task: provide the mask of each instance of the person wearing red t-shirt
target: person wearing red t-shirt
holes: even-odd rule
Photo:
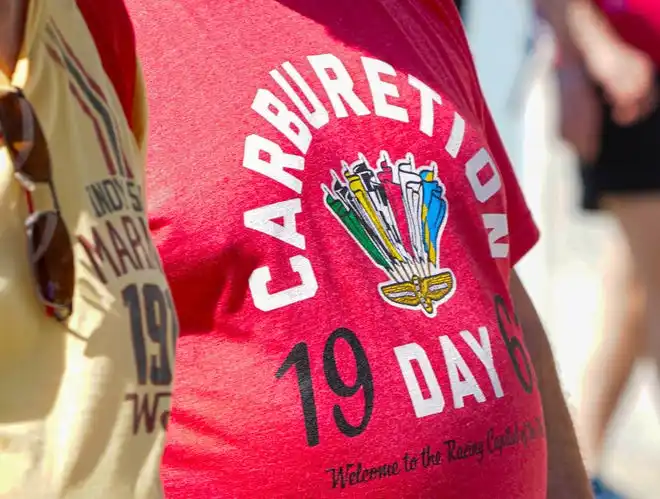
[[[624,260],[614,263],[616,273],[625,275],[612,286],[611,299],[614,305],[605,307],[608,313],[620,302],[625,314],[622,324],[609,331],[590,363],[585,382],[584,404],[580,411],[582,442],[589,467],[598,476],[600,457],[607,428],[636,360],[643,356],[650,356],[660,368],[660,233],[657,221],[660,216],[660,112],[658,97],[660,78],[660,3],[655,0],[540,0],[543,13],[553,26],[559,43],[560,59],[557,70],[560,93],[562,134],[574,147],[581,161],[580,171],[584,189],[584,207],[589,210],[607,210],[619,223],[630,251],[630,265]],[[605,324],[617,322],[608,317]]]
[[[150,222],[169,277],[180,318],[178,370],[169,437],[162,473],[167,495],[174,498],[314,498],[337,497],[417,498],[584,499],[592,497],[545,333],[513,268],[539,237],[483,99],[458,13],[451,0],[276,1],[130,0],[151,101]]]

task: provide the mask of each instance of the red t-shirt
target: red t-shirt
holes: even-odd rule
[[[660,67],[660,0],[595,0],[608,17],[614,27],[625,41],[645,52],[655,61],[657,66]]]
[[[178,306],[181,325],[174,404],[162,476],[169,498],[323,498],[327,497],[540,499],[546,497],[546,444],[540,395],[507,290],[512,267],[535,243],[538,236],[479,88],[462,27],[452,1],[356,0],[313,2],[302,0],[131,0],[131,7],[151,101],[150,178],[151,223]]]

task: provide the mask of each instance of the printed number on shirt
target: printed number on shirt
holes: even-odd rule
[[[327,384],[337,396],[348,398],[355,396],[362,390],[364,401],[364,411],[361,421],[356,425],[351,424],[345,417],[340,405],[336,404],[333,408],[334,421],[340,431],[348,437],[356,437],[365,431],[373,412],[374,402],[374,392],[372,372],[364,350],[355,333],[345,328],[339,328],[332,333],[326,342],[323,354],[323,368]],[[315,395],[311,373],[309,349],[306,343],[301,342],[294,347],[276,373],[278,379],[283,377],[291,368],[295,367],[302,406],[308,446],[315,446],[319,444],[319,430]],[[346,384],[339,371],[335,355],[336,345],[339,340],[343,340],[350,348],[355,361],[356,373],[356,380],[352,385]]]
[[[163,391],[127,394],[125,400],[133,402],[134,412],[134,433],[138,433],[143,425],[149,434],[154,430],[162,398],[164,408],[171,394],[169,387],[172,382],[172,367],[170,362],[178,336],[179,327],[177,318],[170,293],[153,284],[136,285],[132,284],[125,287],[122,294],[125,306],[129,310],[131,335],[138,386],[147,386],[163,387]],[[164,410],[160,415],[161,426],[166,429],[170,410]]]

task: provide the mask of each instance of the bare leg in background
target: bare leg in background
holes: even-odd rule
[[[642,355],[646,338],[645,297],[644,288],[635,269],[629,247],[625,242],[616,246],[609,256],[607,268],[604,278],[604,310],[606,315],[602,318],[601,333],[597,346],[586,368],[578,420],[583,453],[589,470],[596,475],[600,473],[602,451],[608,428],[630,378],[637,359]]]
[[[627,276],[618,281],[628,283],[618,288],[614,285],[609,294],[614,303],[606,303],[606,310],[616,310],[616,302],[624,302],[623,319],[619,327],[607,325],[601,346],[595,354],[588,369],[584,391],[585,395],[580,419],[583,441],[583,449],[589,469],[597,474],[600,470],[600,457],[607,428],[636,360],[645,355],[653,361],[660,376],[660,196],[637,196],[633,197],[609,197],[604,204],[619,222],[630,249],[631,261]]]
[[[644,350],[654,362],[660,374],[660,195],[655,196],[638,197],[625,200],[613,200],[610,204],[609,208],[619,220],[630,245],[633,258],[639,270],[640,281],[644,287],[647,297],[647,302],[645,308],[645,320],[647,328],[646,342]]]

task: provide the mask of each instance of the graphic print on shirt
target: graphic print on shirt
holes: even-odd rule
[[[445,187],[438,177],[438,168],[435,162],[418,168],[411,153],[393,163],[387,151],[381,151],[376,167],[372,168],[364,155],[359,154],[359,159],[351,164],[342,161],[342,180],[335,171],[331,172],[333,180],[330,186],[322,185],[325,195],[325,204],[374,264],[383,270],[391,280],[379,286],[380,294],[388,303],[404,308],[421,310],[429,317],[435,317],[439,305],[451,297],[456,287],[455,278],[451,270],[440,268],[440,240],[448,217],[448,206],[445,194]],[[404,216],[397,219],[392,207],[402,203]]]
[[[127,154],[122,143],[118,124],[102,88],[86,69],[52,19],[46,25],[48,54],[67,75],[69,91],[91,124],[107,170],[105,178],[95,181],[84,187],[90,207],[99,222],[88,234],[76,234],[76,238],[84,250],[99,282],[105,286],[116,280],[131,279],[123,284],[121,295],[129,320],[128,328],[133,352],[136,375],[123,399],[133,416],[132,434],[150,434],[167,428],[173,371],[174,350],[178,336],[179,326],[170,290],[160,282],[143,282],[144,278],[137,278],[143,272],[155,270],[162,276],[160,260],[152,241],[144,214],[141,186],[130,167]]]
[[[267,399],[277,390],[279,437],[308,460],[298,471],[329,490],[366,486],[373,490],[401,480],[435,480],[421,474],[432,473],[443,478],[466,466],[507,466],[543,460],[544,422],[532,366],[515,313],[505,294],[511,255],[504,179],[480,131],[452,103],[413,75],[398,74],[388,63],[363,56],[351,66],[329,53],[306,58],[321,85],[314,85],[289,61],[269,73],[279,89],[257,88],[250,108],[264,120],[245,136],[241,166],[268,181],[268,196],[253,196],[242,212],[244,228],[259,233],[258,244],[287,250],[288,261],[283,264],[281,251],[265,252],[249,278],[249,291],[260,321],[278,331],[278,357],[272,372],[276,384],[257,396]],[[401,143],[346,141],[337,148],[333,142],[327,157],[312,149],[314,139],[328,140],[319,130],[349,116],[355,124],[380,119],[406,140],[405,149]],[[323,237],[330,237],[343,262],[333,268],[331,282],[341,289],[328,289],[327,261],[320,257],[314,240],[321,232],[306,232],[309,219],[323,226]],[[330,305],[322,299],[344,300],[345,318],[319,319],[312,329],[293,327],[315,300],[319,311]],[[343,273],[344,259],[355,261],[349,272]],[[406,312],[401,321],[387,322],[401,310]],[[358,93],[357,82],[362,82],[371,94]],[[364,316],[363,310],[375,311],[376,320]],[[460,267],[462,258],[476,260]],[[395,430],[395,421],[409,427]],[[350,124],[341,132],[350,135]]]
[[[298,274],[298,283],[290,287],[277,286],[268,264],[256,268],[248,280],[253,302],[258,311],[271,312],[317,297],[318,284],[313,263],[308,259],[306,236],[298,230],[297,217],[304,217],[302,200],[303,182],[296,172],[304,172],[307,153],[314,139],[314,132],[326,126],[332,118],[342,119],[351,116],[349,109],[357,116],[366,118],[375,116],[399,123],[411,123],[408,109],[388,102],[387,97],[396,98],[402,95],[396,86],[381,79],[381,75],[396,76],[394,68],[385,62],[366,57],[361,58],[374,103],[373,115],[354,90],[355,83],[340,59],[332,54],[320,54],[307,58],[327,94],[332,110],[327,109],[295,67],[289,62],[282,63],[282,68],[291,81],[278,68],[270,72],[273,79],[294,104],[296,111],[271,91],[263,88],[257,89],[251,108],[298,150],[293,154],[285,151],[285,146],[255,133],[245,137],[243,167],[269,178],[284,187],[294,195],[271,204],[259,206],[244,212],[244,226],[262,233],[299,252],[287,262],[293,274]],[[390,274],[378,259],[373,262],[391,278],[379,288],[384,300],[394,306],[411,310],[417,309],[429,317],[436,317],[438,305],[452,297],[457,286],[451,269],[441,269],[439,261],[439,239],[432,241],[436,229],[440,237],[447,219],[446,213],[442,222],[428,218],[441,213],[419,214],[425,226],[420,228],[422,241],[419,248],[408,247],[412,261],[416,258],[431,268],[420,274],[417,291],[415,275],[395,275],[405,260],[396,247],[386,249],[397,262]],[[474,199],[482,206],[502,196],[503,180],[487,149],[482,147],[472,153],[464,166],[464,174]],[[426,136],[433,137],[437,108],[444,105],[442,98],[436,91],[412,75],[408,75],[404,84],[418,94],[420,113],[417,131]],[[483,213],[481,223],[486,234],[492,259],[509,259],[509,227],[506,213],[498,206],[497,211]],[[466,121],[457,111],[453,111],[450,118],[452,123],[445,140],[444,151],[454,161],[461,151],[466,131]],[[404,177],[416,174],[430,196],[428,206],[440,211],[444,196],[436,197],[444,188],[441,181],[433,188],[433,179],[421,178],[421,171],[407,171],[404,165]],[[390,236],[374,226],[375,236],[365,239],[366,244],[391,244]],[[363,217],[369,227],[377,222],[379,214],[371,213]],[[359,211],[374,204],[364,191],[364,205],[360,203]],[[332,212],[340,206],[326,198]],[[409,221],[404,215],[415,231],[422,222]],[[344,179],[345,184],[352,193],[351,182]],[[352,224],[353,231],[360,231],[359,224]],[[404,237],[405,229],[399,226],[399,235]],[[377,255],[365,250],[372,260]],[[388,193],[388,199],[391,204],[395,199]],[[297,94],[292,84],[296,85],[301,93]],[[422,284],[431,287],[425,293]],[[325,188],[332,193],[332,183]],[[271,286],[280,289],[274,293]]]

